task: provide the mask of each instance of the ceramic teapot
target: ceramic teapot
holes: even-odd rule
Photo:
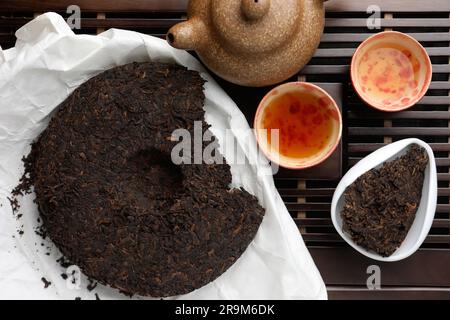
[[[167,40],[173,47],[188,50],[195,50],[200,58],[210,69],[221,77],[231,82],[241,85],[258,87],[278,83],[296,74],[312,57],[320,41],[324,26],[324,0],[190,0],[188,6],[188,20],[178,24],[171,28],[167,35]]]

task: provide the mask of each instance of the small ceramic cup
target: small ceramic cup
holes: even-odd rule
[[[260,149],[271,161],[282,167],[290,169],[303,169],[315,166],[327,159],[334,151],[340,142],[342,132],[342,119],[340,110],[333,98],[325,91],[321,88],[313,84],[304,82],[292,82],[283,84],[273,89],[263,98],[258,107],[254,121],[254,126],[256,138]],[[320,113],[328,113],[331,129],[328,138],[323,142],[323,146],[315,153],[306,157],[289,157],[282,154],[271,146],[267,137],[267,128],[264,127],[264,120],[266,108],[271,105],[273,101],[286,94],[297,94],[313,101],[320,101]],[[302,117],[302,112],[297,113],[285,112],[284,117]],[[299,99],[298,104],[305,102]],[[281,131],[279,139],[283,138]]]
[[[379,149],[361,160],[347,172],[338,185],[333,196],[331,210],[331,216],[334,227],[343,239],[356,250],[362,254],[372,259],[380,261],[389,262],[398,261],[406,258],[413,254],[418,249],[425,239],[428,234],[433,222],[437,203],[437,175],[435,159],[431,147],[426,143],[418,139],[412,138],[395,142]],[[410,147],[415,144],[424,148],[428,156],[429,162],[425,170],[425,174],[420,203],[413,223],[406,237],[398,249],[390,257],[384,257],[372,251],[369,251],[355,243],[349,234],[345,233],[342,226],[343,224],[341,214],[345,200],[344,194],[346,189],[356,180],[362,175],[372,169],[381,167],[384,163],[395,159],[405,154]]]
[[[404,110],[416,104],[426,93],[430,85],[432,74],[432,64],[426,51],[418,41],[406,34],[394,31],[385,31],[374,35],[365,40],[357,49],[352,59],[351,66],[351,80],[356,91],[363,101],[374,108],[382,111],[393,112]]]

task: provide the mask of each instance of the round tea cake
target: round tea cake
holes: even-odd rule
[[[83,84],[61,104],[48,127],[33,145],[31,153],[25,160],[27,185],[34,185],[39,211],[47,234],[70,262],[78,265],[87,276],[127,293],[163,297],[186,294],[214,280],[229,268],[241,255],[255,236],[265,212],[255,197],[240,189],[230,189],[231,176],[228,164],[172,164],[171,155],[173,147],[179,143],[172,136],[174,129],[187,129],[194,138],[194,121],[202,121],[204,133],[209,127],[204,121],[204,104],[203,81],[199,74],[179,66],[156,63],[134,63],[106,71]]]

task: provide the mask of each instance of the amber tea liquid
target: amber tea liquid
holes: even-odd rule
[[[319,153],[328,146],[333,130],[333,117],[337,117],[327,105],[325,99],[316,97],[310,94],[306,94],[301,92],[290,92],[274,98],[265,109],[262,118],[262,122],[263,128],[267,129],[267,137],[269,145],[272,145],[272,129],[278,129],[278,143],[279,153],[284,156],[290,158],[307,158]]]

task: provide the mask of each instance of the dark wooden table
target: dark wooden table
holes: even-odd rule
[[[321,173],[305,174],[290,171],[282,173],[275,178],[277,186],[317,264],[329,289],[329,297],[333,299],[400,299],[419,298],[450,299],[450,60],[450,0],[329,0],[326,5],[327,13],[326,26],[320,47],[311,61],[293,80],[298,79],[322,83],[342,96],[342,106],[345,125],[342,147],[342,159],[338,167]],[[435,219],[431,232],[418,252],[404,261],[395,263],[378,263],[365,258],[349,248],[337,234],[332,226],[329,211],[332,194],[341,174],[345,172],[361,158],[387,143],[408,137],[418,137],[430,143],[437,159],[439,196]],[[356,95],[349,81],[349,64],[352,54],[359,43],[378,30],[369,30],[366,25],[367,8],[376,3],[381,9],[381,30],[392,29],[405,32],[413,36],[425,46],[431,57],[434,72],[431,87],[425,98],[410,110],[393,114],[388,114],[369,110]],[[187,0],[47,0],[40,1],[19,0],[0,0],[0,45],[4,48],[14,46],[14,31],[38,14],[47,11],[55,11],[67,17],[66,11],[67,5],[78,4],[82,11],[82,29],[75,32],[95,34],[111,27],[129,29],[162,37],[171,26],[185,18]],[[218,80],[251,122],[259,100],[269,88],[247,89]],[[367,290],[367,267],[374,264],[381,268],[381,290]]]

